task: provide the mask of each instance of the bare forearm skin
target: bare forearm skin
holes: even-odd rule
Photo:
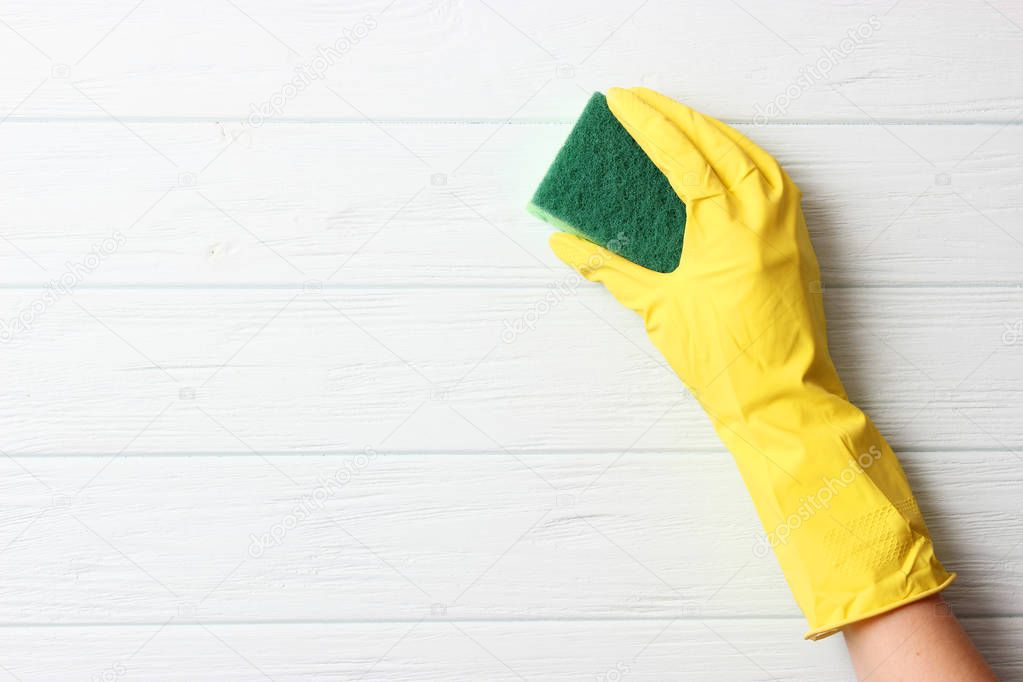
[[[997,682],[997,678],[940,595],[934,595],[878,616],[846,626],[843,633],[858,680],[872,682]]]

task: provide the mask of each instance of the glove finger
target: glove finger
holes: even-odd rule
[[[706,154],[710,148],[721,154],[711,163],[722,179],[733,191],[724,196],[711,198],[689,213],[682,262],[691,264],[703,262],[720,266],[768,252],[778,256],[789,252],[793,246],[785,236],[769,234],[787,222],[781,221],[762,221],[749,218],[761,212],[759,208],[766,196],[785,190],[799,191],[773,157],[738,131],[722,122],[693,110],[689,107],[647,88],[632,88],[631,92],[677,124],[685,128]],[[748,182],[740,187],[738,183],[756,172],[760,182]],[[738,211],[733,200],[754,210]],[[727,226],[735,229],[710,229],[710,225]]]
[[[735,144],[764,175],[770,179],[780,176],[780,167],[773,157],[736,129],[710,116],[696,112],[689,107],[658,92],[642,87],[630,89],[632,92],[671,119],[685,119],[690,113],[694,113],[701,119],[701,123],[713,127],[717,132],[706,130],[707,138],[722,135]],[[748,169],[739,169],[740,174],[745,174]]]
[[[724,186],[730,188],[735,186],[751,173],[756,171],[757,166],[742,147],[731,137],[714,124],[712,119],[679,102],[646,88],[630,88],[627,92],[666,118],[687,137],[720,179]],[[612,89],[608,94],[609,103],[620,98],[619,89]]]
[[[651,293],[659,286],[664,275],[647,269],[582,238],[564,232],[555,232],[549,239],[550,247],[556,256],[588,280],[603,283],[616,299],[627,307],[638,312],[644,309]]]
[[[725,194],[725,186],[704,155],[687,132],[681,129],[672,121],[628,90],[613,87],[607,94],[608,104],[612,112],[646,154],[661,171],[684,203],[690,204],[705,198]]]

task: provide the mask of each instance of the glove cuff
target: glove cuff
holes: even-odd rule
[[[717,422],[718,432],[734,456],[791,590],[810,625],[809,639],[823,638],[851,622],[868,618],[938,592],[950,583],[954,576],[946,571],[935,556],[931,538],[904,473],[893,451],[865,414],[840,395],[814,391],[798,400],[785,400],[763,407],[743,421],[727,425]]]

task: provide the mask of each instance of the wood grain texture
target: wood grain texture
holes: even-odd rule
[[[413,284],[545,286],[566,276],[565,267],[550,254],[546,241],[552,228],[525,212],[524,206],[568,132],[568,125],[387,125],[386,134],[370,124],[268,125],[258,129],[219,123],[132,124],[133,133],[114,123],[31,124],[10,122],[0,127],[0,175],[12,178],[11,189],[0,198],[0,210],[12,217],[0,246],[0,283],[34,286],[65,275],[103,240],[122,233],[125,241],[94,270],[81,275],[79,286],[142,284],[174,285],[409,285]],[[827,286],[941,283],[1020,285],[1023,241],[1023,128],[992,126],[742,126],[742,130],[778,157],[803,190],[806,215]]]
[[[425,454],[232,457],[59,457],[0,459],[4,509],[0,532],[0,562],[5,578],[0,588],[0,621],[7,623],[160,623],[173,615],[178,622],[411,621],[433,615],[462,620],[618,618],[713,619],[781,616],[799,618],[735,467],[726,453],[674,455],[652,453],[498,456]],[[1023,476],[1013,455],[975,452],[919,452],[902,457],[946,565],[962,573],[948,595],[962,615],[1023,616],[1020,594],[1020,547],[1009,542],[1018,532],[1018,518],[1012,510]]]
[[[1023,539],[1018,508],[1023,452],[1023,120],[1023,9],[1018,1],[718,2],[549,3],[484,0],[313,2],[225,1],[40,3],[9,0],[0,14],[0,333],[0,679],[244,679],[845,680],[852,676],[839,638],[810,644],[737,473],[702,413],[649,344],[635,316],[561,266],[546,248],[549,227],[524,213],[524,205],[590,93],[616,85],[646,84],[732,123],[778,158],[803,190],[806,216],[822,267],[832,352],[849,390],[899,451],[944,561],[961,575],[947,596],[1003,680],[1023,680]]]
[[[0,393],[5,449],[12,454],[95,452],[302,452],[366,448],[474,452],[647,449],[685,451],[721,448],[706,416],[652,347],[635,315],[621,307],[599,286],[567,277],[565,286],[556,290],[429,288],[324,291],[232,290],[81,290],[44,307],[24,330],[9,324],[13,338],[3,348],[9,366]],[[852,398],[872,416],[897,449],[979,448],[1020,452],[1018,424],[1023,420],[1023,343],[1012,344],[1008,326],[1023,313],[1023,291],[1000,288],[860,288],[832,290],[826,296],[832,353]],[[28,290],[0,291],[0,304],[4,310],[33,310]]]
[[[211,625],[206,628],[156,624],[118,627],[6,628],[0,662],[10,674],[41,680],[64,680],[83,673],[98,676],[108,672],[128,679],[173,680],[202,677],[223,680],[273,679],[278,681],[318,679],[371,680],[587,680],[635,679],[655,682],[670,679],[777,681],[806,680],[837,682],[853,678],[839,637],[816,643],[799,642],[801,624],[794,620],[739,620],[503,623],[410,623],[274,625]],[[1021,618],[965,619],[964,623],[1003,680],[1018,679],[1023,671],[1023,657],[1010,645],[1023,635]]]
[[[759,0],[722,4],[714,0],[681,3],[643,2],[596,4],[577,0],[555,4],[468,0],[389,3],[383,0],[326,5],[308,0],[283,5],[264,0],[207,3],[191,0],[168,6],[127,1],[82,3],[64,11],[39,13],[34,2],[7,2],[1,59],[20,68],[7,70],[0,93],[0,110],[25,117],[210,117],[239,120],[275,95],[281,95],[281,117],[493,119],[520,118],[573,119],[590,92],[614,85],[649,85],[726,119],[750,121],[774,102],[780,106],[772,121],[825,120],[1013,120],[1023,104],[1018,39],[1023,17],[1019,3],[881,2],[819,4],[808,0],[782,4]],[[299,75],[304,86],[287,96],[283,88]],[[323,50],[333,47],[339,52],[326,60]]]

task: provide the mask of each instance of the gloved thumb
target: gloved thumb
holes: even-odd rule
[[[665,275],[642,267],[594,243],[574,235],[562,232],[554,232],[549,239],[550,246],[556,256],[588,280],[602,283],[622,304],[635,311],[642,313],[660,281]]]

